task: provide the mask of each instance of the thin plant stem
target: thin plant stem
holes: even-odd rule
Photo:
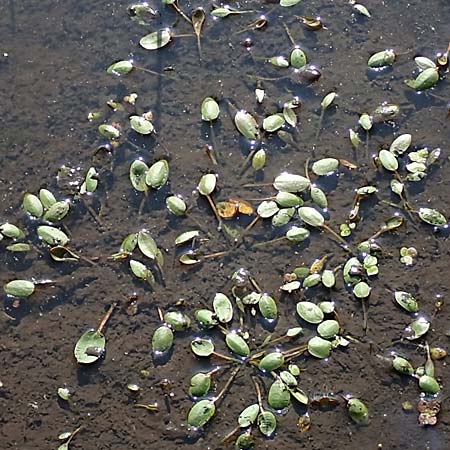
[[[345,250],[351,253],[352,253],[352,251],[349,246],[348,242],[346,242],[343,238],[327,225],[325,224],[323,224],[320,228],[324,229],[326,231],[336,238],[342,245],[344,249]]]
[[[362,305],[363,315],[363,329],[365,334],[367,333],[368,323],[368,312],[365,298],[361,300]]]
[[[220,160],[220,155],[217,148],[217,145],[215,133],[213,123],[212,121],[209,122],[210,126],[210,133],[211,143],[214,153],[214,155],[213,164],[217,165],[219,160]]]
[[[176,11],[184,19],[189,23],[192,25],[192,21],[191,20],[179,7],[176,2],[174,3],[171,4],[171,5]]]
[[[213,355],[218,358],[224,360],[237,363],[241,363],[241,361],[235,358],[213,351],[212,354]]]
[[[117,304],[117,302],[116,302],[112,304],[103,318],[100,323],[96,331],[97,333],[101,334],[106,324],[110,318],[113,312],[113,311]]]
[[[218,213],[217,209],[213,200],[210,195],[206,195],[206,197],[215,216],[218,222],[218,229],[221,230],[222,222],[222,221]]]
[[[220,392],[217,397],[213,400],[213,403],[219,403],[232,383],[234,379],[238,373],[241,367],[240,366],[236,368],[235,368],[232,373],[230,377],[227,381],[224,387]]]
[[[81,426],[79,427],[73,431],[68,440],[66,443],[68,446],[72,440],[75,436],[77,434],[83,429],[83,426]]]
[[[322,128],[323,119],[325,111],[325,108],[321,108],[321,113],[319,118],[319,122],[317,128],[315,137],[316,141],[317,141],[320,135]]]
[[[253,245],[252,248],[257,248],[265,246],[265,245],[274,243],[282,241],[288,239],[284,236],[277,238],[267,241],[266,241],[259,243]]]
[[[252,376],[251,378],[253,383],[255,387],[256,392],[258,401],[258,404],[262,413],[264,410],[262,399],[262,394],[260,386],[256,378],[257,377]]]

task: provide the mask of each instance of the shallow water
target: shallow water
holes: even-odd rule
[[[346,253],[325,234],[312,230],[308,243],[295,246],[282,242],[252,250],[252,245],[284,234],[267,223],[258,222],[240,247],[224,258],[212,259],[190,270],[172,263],[175,236],[197,226],[191,219],[171,217],[164,206],[167,194],[182,194],[192,208],[190,214],[209,235],[206,253],[230,249],[206,201],[193,193],[201,175],[211,170],[219,173],[219,187],[215,199],[266,197],[274,192],[270,187],[247,189],[243,183],[268,182],[284,170],[302,174],[306,158],[339,157],[358,163],[357,171],[339,170],[339,175],[316,182],[328,192],[331,225],[336,229],[352,209],[354,187],[376,183],[380,195],[361,204],[361,220],[351,242],[356,243],[372,235],[395,210],[379,200],[399,201],[388,193],[390,176],[375,168],[363,149],[352,150],[347,129],[356,127],[360,112],[371,111],[384,101],[400,105],[401,113],[395,121],[376,125],[370,139],[370,153],[390,144],[395,134],[412,133],[414,149],[441,147],[443,156],[426,179],[407,190],[413,207],[435,206],[449,216],[449,119],[446,106],[450,96],[447,72],[429,93],[415,93],[402,82],[413,74],[415,55],[432,56],[448,47],[450,12],[446,1],[433,0],[419,5],[406,2],[365,2],[372,15],[370,19],[357,14],[345,1],[305,1],[292,8],[280,8],[276,2],[240,1],[242,9],[255,9],[256,13],[205,22],[200,65],[195,37],[176,37],[169,46],[154,52],[142,50],[137,43],[144,34],[171,25],[177,35],[191,33],[190,26],[167,6],[147,27],[129,20],[126,2],[57,1],[19,2],[5,0],[0,8],[0,90],[2,97],[0,139],[0,223],[12,222],[27,230],[34,244],[36,222],[26,216],[21,207],[23,194],[47,187],[62,198],[72,198],[70,181],[78,181],[92,164],[98,169],[100,182],[91,204],[104,226],[95,221],[82,201],[74,201],[70,215],[63,221],[71,235],[71,246],[86,257],[100,258],[96,265],[52,262],[44,246],[27,254],[11,254],[1,241],[1,285],[13,279],[54,280],[18,305],[4,295],[4,313],[0,313],[1,340],[0,349],[0,449],[57,449],[59,433],[84,425],[84,429],[71,443],[70,449],[98,450],[175,448],[196,449],[230,449],[220,440],[235,427],[238,413],[257,400],[250,380],[256,369],[244,366],[218,409],[218,413],[202,435],[186,430],[186,413],[193,402],[185,395],[191,374],[208,366],[195,360],[188,347],[193,336],[201,334],[197,329],[176,335],[174,350],[168,359],[156,365],[150,354],[150,341],[158,320],[157,307],[167,310],[183,299],[187,314],[211,302],[215,292],[230,292],[230,274],[241,266],[248,268],[263,289],[277,298],[280,314],[275,336],[300,323],[294,311],[299,296],[279,293],[283,274],[332,252],[332,268],[345,261]],[[393,345],[412,318],[393,304],[389,289],[414,292],[420,300],[421,310],[433,323],[426,337],[430,345],[448,347],[448,234],[408,218],[407,228],[397,233],[384,235],[379,242],[391,254],[380,261],[380,274],[372,283],[367,334],[363,333],[361,304],[341,285],[331,292],[313,288],[304,294],[315,301],[330,298],[336,302],[344,331],[362,342],[334,352],[328,360],[299,357],[301,388],[311,396],[335,391],[361,398],[370,406],[371,424],[361,428],[350,422],[343,403],[329,412],[310,408],[311,430],[300,434],[296,422],[305,409],[297,406],[280,418],[276,438],[267,441],[256,433],[258,449],[331,448],[447,449],[450,436],[448,369],[445,361],[436,363],[442,409],[436,427],[420,427],[416,414],[402,411],[404,400],[416,404],[420,394],[416,380],[397,375],[378,358],[396,350],[419,366],[425,357],[411,345]],[[263,140],[269,159],[263,173],[239,173],[250,144],[238,135],[232,120],[233,106],[250,111],[262,119],[294,96],[301,98],[298,130],[292,133],[294,144],[285,144],[273,134]],[[89,111],[104,110],[106,123],[111,115],[104,102],[137,91],[139,111],[153,110],[157,137],[142,137],[130,131],[127,141],[107,155],[94,151],[106,142],[96,130],[101,121],[87,121]],[[159,246],[165,250],[165,286],[156,283],[154,291],[131,275],[126,263],[107,261],[107,256],[117,252],[124,236],[145,227],[149,229]],[[288,55],[292,46],[284,29],[284,23],[323,75],[318,82],[306,87],[290,79],[263,82],[267,97],[261,106],[255,102],[255,76],[275,78],[290,72],[269,66],[263,59],[280,54]],[[149,163],[164,156],[170,162],[170,185],[149,196],[142,215],[137,214],[143,197],[132,189],[127,175],[131,162],[140,157]],[[90,367],[78,367],[73,357],[73,346],[83,332],[96,325],[113,301],[121,302],[106,327],[107,351],[104,360]],[[220,100],[221,115],[214,127],[220,165],[213,167],[202,147],[211,140],[209,126],[201,122],[199,106],[206,95]],[[112,62],[128,58],[165,76],[159,77],[137,70],[119,79],[104,72]],[[393,67],[374,74],[366,69],[368,55],[392,47],[399,55]],[[333,90],[338,92],[337,106],[326,111],[319,140],[315,138],[322,96]],[[135,406],[126,389],[128,382],[141,385],[140,403],[159,403],[160,411],[153,414]],[[321,16],[328,29],[315,32],[307,31],[293,15]],[[397,258],[401,246],[415,246],[420,254],[414,267],[404,267]],[[261,343],[268,332],[258,320],[249,320],[252,342]],[[237,33],[264,12],[269,24],[264,30]],[[72,407],[57,399],[56,390],[63,385],[74,390]],[[186,13],[201,5],[209,12],[212,2],[181,2]],[[134,294],[139,301],[136,315],[129,314],[124,303]],[[62,165],[75,169],[72,179],[57,174]],[[439,295],[444,299],[444,308],[436,314],[435,303]],[[303,324],[306,338],[314,334],[315,327]],[[222,387],[228,376],[220,371],[217,386]],[[241,45],[247,37],[254,41],[250,50]],[[166,393],[160,385],[165,378],[171,383]],[[149,378],[141,378],[142,369],[149,369]],[[259,377],[268,390],[269,377]]]

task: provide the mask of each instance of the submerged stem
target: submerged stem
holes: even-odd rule
[[[113,312],[113,311],[117,304],[117,301],[110,306],[110,307],[100,323],[96,331],[97,333],[101,334],[107,322],[110,318]]]
[[[230,377],[227,381],[224,387],[220,392],[217,397],[213,400],[213,403],[220,402],[222,398],[233,381],[239,371],[241,367],[240,366],[233,370],[233,371]]]

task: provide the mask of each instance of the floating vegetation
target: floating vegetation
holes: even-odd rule
[[[157,325],[147,331],[148,364],[167,365],[179,351],[194,364],[172,371],[192,403],[182,412],[190,432],[207,433],[221,411],[225,395],[234,400],[237,390],[245,390],[243,408],[226,428],[214,431],[211,438],[234,443],[236,449],[252,448],[263,439],[275,439],[284,427],[284,415],[298,412],[298,433],[308,433],[316,413],[335,410],[346,418],[351,435],[362,426],[370,426],[372,411],[369,392],[316,395],[308,389],[312,377],[336,362],[344,352],[357,352],[365,362],[364,344],[374,348],[371,312],[383,302],[401,318],[397,337],[389,343],[389,357],[376,355],[389,366],[389,376],[414,379],[420,426],[436,425],[443,403],[438,399],[446,380],[440,372],[448,351],[435,343],[435,318],[445,303],[439,298],[430,312],[429,293],[421,282],[385,285],[386,268],[414,275],[431,244],[448,231],[448,208],[438,199],[424,194],[427,184],[443,183],[434,176],[446,159],[443,149],[430,147],[416,127],[402,121],[411,112],[401,100],[387,97],[381,104],[360,104],[353,112],[349,105],[357,96],[346,98],[343,83],[322,85],[322,75],[330,72],[332,65],[316,68],[314,51],[322,41],[326,28],[320,17],[293,15],[302,0],[281,0],[272,6],[278,18],[293,19],[303,39],[299,45],[287,25],[283,24],[291,45],[259,56],[250,53],[253,37],[244,40],[257,72],[247,81],[248,98],[239,98],[222,79],[216,93],[209,83],[194,101],[176,98],[180,117],[170,117],[169,128],[182,127],[181,115],[200,131],[200,150],[190,141],[190,156],[177,159],[185,147],[170,139],[164,102],[151,98],[152,105],[145,104],[147,91],[136,82],[136,91],[105,101],[104,110],[87,114],[95,135],[101,142],[90,162],[76,170],[64,166],[57,174],[58,189],[29,187],[20,193],[17,224],[6,221],[0,225],[0,240],[12,262],[37,254],[51,267],[64,263],[74,268],[83,262],[113,269],[122,282],[148,294],[148,315],[158,312]],[[139,39],[140,51],[149,57],[183,50],[178,40],[185,36],[201,61],[207,61],[213,27],[240,23],[237,31],[228,35],[234,52],[233,35],[271,33],[273,10],[246,10],[226,5],[196,6],[187,13],[176,0],[164,0],[161,12],[142,2],[127,7],[132,22],[146,27],[146,34]],[[440,99],[435,93],[447,83],[448,49],[434,58],[409,55],[385,46],[364,53],[362,70],[370,77],[395,73],[394,82],[404,61],[415,64],[409,79],[401,78],[401,87],[412,96]],[[119,301],[112,304],[96,329],[85,331],[76,342],[73,353],[80,372],[103,358],[107,347],[104,329]],[[87,210],[117,250],[113,255],[86,258],[75,221]],[[3,287],[8,302],[32,304],[40,285],[54,283],[21,273],[6,277]],[[141,66],[132,59],[113,59],[105,70],[121,92],[134,77],[160,73]],[[137,403],[147,386],[130,378],[122,385],[128,401],[137,408],[165,415],[165,408],[147,400]],[[106,200],[105,217],[119,197],[126,204],[126,222],[134,225],[130,231],[103,226],[102,201]],[[260,273],[257,279],[236,260],[253,258],[251,251],[265,253],[263,269],[273,262],[272,273]],[[351,0],[346,8],[353,23],[363,27],[374,19],[366,6]],[[210,299],[184,289],[186,280],[209,286]],[[332,115],[343,117],[352,111],[352,122],[343,129],[329,125]],[[126,179],[127,191],[107,197],[119,173]],[[347,142],[319,147],[320,138],[332,132],[337,139],[345,134]],[[60,434],[60,450],[66,450],[81,428]],[[220,257],[223,261],[213,267],[215,277],[203,277],[201,265]],[[129,315],[137,314],[137,293],[132,294],[123,308]],[[72,390],[60,387],[57,391],[59,400],[72,406]],[[170,381],[161,380],[166,409],[170,415]],[[158,370],[141,369],[141,378],[159,379]],[[264,283],[274,274],[279,277],[276,289],[269,290]],[[301,139],[307,124],[311,124],[313,143]],[[179,164],[186,161],[199,168],[194,176]],[[280,164],[282,152],[290,151],[290,163]],[[274,78],[262,77],[264,69],[282,75]],[[317,242],[323,238],[323,254],[315,254]],[[280,92],[277,81],[286,80],[286,92]],[[111,168],[96,161],[106,156]],[[168,13],[177,16],[168,28]],[[182,292],[183,298],[173,301],[169,297]],[[341,156],[347,144],[352,156]],[[232,145],[223,132],[232,134]],[[414,405],[403,403],[405,412]]]

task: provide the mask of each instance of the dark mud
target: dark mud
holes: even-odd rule
[[[173,25],[178,34],[191,32],[187,24],[166,8],[150,27],[142,27],[127,18],[127,2],[57,1],[23,2],[3,0],[0,10],[0,91],[1,95],[0,158],[0,223],[7,221],[18,224],[34,235],[34,222],[26,217],[20,206],[23,193],[45,187],[68,196],[67,184],[55,176],[62,165],[75,168],[80,177],[93,164],[99,169],[101,182],[93,206],[99,210],[106,229],[102,230],[79,202],[65,221],[75,248],[86,257],[101,257],[98,265],[54,263],[47,255],[33,252],[20,257],[1,249],[1,285],[14,278],[55,280],[55,285],[42,287],[16,309],[4,295],[4,313],[0,311],[0,449],[45,450],[58,447],[57,434],[85,426],[70,446],[72,450],[167,449],[220,449],[222,437],[234,427],[240,410],[256,400],[250,380],[255,370],[244,366],[203,436],[193,436],[186,430],[186,412],[192,403],[186,396],[188,379],[199,367],[189,350],[190,339],[198,330],[177,337],[173,353],[166,363],[155,366],[150,354],[150,339],[158,322],[157,307],[167,309],[183,298],[188,313],[210,301],[216,291],[228,292],[230,274],[241,266],[247,267],[265,290],[274,294],[280,305],[279,333],[298,323],[295,313],[295,297],[278,293],[283,273],[332,251],[336,265],[345,259],[345,253],[325,235],[313,230],[309,245],[291,246],[284,243],[253,250],[250,245],[280,235],[268,225],[259,223],[240,248],[225,258],[212,260],[190,271],[171,264],[174,237],[193,226],[187,219],[171,219],[163,204],[168,192],[183,194],[193,207],[191,213],[211,234],[210,251],[226,250],[229,246],[217,229],[207,203],[192,194],[201,174],[213,168],[201,149],[208,139],[208,129],[200,121],[199,104],[206,95],[229,101],[262,117],[296,94],[302,101],[296,145],[285,145],[275,137],[267,138],[268,165],[261,180],[270,181],[284,168],[301,174],[307,157],[335,156],[358,162],[358,171],[343,170],[335,187],[329,193],[331,223],[337,228],[351,209],[354,187],[376,182],[387,199],[389,178],[375,171],[363,152],[355,153],[348,142],[348,130],[356,125],[359,113],[370,110],[385,100],[399,105],[402,111],[394,124],[377,125],[371,139],[371,152],[391,142],[393,133],[412,133],[414,146],[441,147],[445,155],[427,179],[409,193],[413,206],[431,205],[450,215],[449,121],[446,108],[450,90],[448,80],[441,81],[430,95],[414,93],[402,83],[414,70],[414,55],[430,56],[448,47],[450,14],[447,1],[411,2],[365,2],[373,17],[356,16],[346,1],[306,1],[293,8],[274,8],[266,30],[235,34],[258,15],[254,14],[207,22],[203,35],[203,65],[199,65],[195,38],[180,38],[160,52],[146,52],[137,46],[140,37],[162,25]],[[363,334],[361,305],[340,285],[330,296],[337,304],[346,332],[363,342],[335,352],[329,360],[300,359],[302,387],[311,396],[335,391],[360,397],[370,406],[371,424],[363,428],[350,423],[343,404],[330,411],[309,410],[312,422],[309,432],[299,433],[296,423],[302,410],[293,408],[280,421],[275,440],[258,439],[258,449],[447,449],[450,441],[450,395],[447,363],[437,363],[437,375],[443,386],[440,398],[443,403],[437,427],[424,428],[417,423],[417,413],[405,413],[400,405],[405,401],[417,402],[420,394],[415,380],[397,376],[375,356],[402,349],[417,366],[423,363],[423,354],[410,347],[390,345],[399,338],[410,317],[394,305],[386,288],[409,290],[418,294],[422,312],[433,320],[427,339],[432,346],[449,346],[449,245],[446,233],[437,233],[417,221],[395,235],[386,235],[379,241],[392,255],[380,263],[380,276],[372,284],[367,335]],[[94,150],[104,142],[86,116],[109,100],[136,91],[143,107],[154,110],[158,140],[131,135],[131,141],[142,150],[126,143],[114,151],[111,159],[94,159]],[[158,284],[153,292],[131,277],[126,264],[108,262],[105,257],[117,251],[124,236],[146,226],[162,248],[167,249],[164,287]],[[239,186],[254,179],[250,169],[242,178],[237,173],[249,146],[239,137],[223,101],[221,118],[215,129],[221,158],[218,198],[270,195],[270,190],[248,190]],[[289,52],[291,46],[282,26],[284,22],[324,76],[309,88],[288,80],[264,82],[267,98],[261,106],[255,103],[253,75],[276,77],[287,72],[266,66],[261,58]],[[141,198],[132,190],[127,176],[130,163],[139,156],[148,161],[164,156],[170,160],[170,187],[151,197],[144,215],[137,215]],[[92,367],[78,367],[73,358],[74,343],[85,330],[96,325],[112,301],[121,302],[108,325],[106,358]],[[354,243],[373,234],[395,210],[377,201],[364,203]],[[106,74],[104,69],[115,60],[131,58],[157,72],[170,65],[175,69],[162,79],[139,71],[119,79]],[[393,67],[375,76],[368,74],[365,61],[371,53],[391,47],[404,54]],[[333,89],[339,93],[338,107],[326,113],[319,142],[314,146],[322,96]],[[130,381],[142,386],[141,403],[159,402],[160,411],[154,414],[134,407],[125,387]],[[313,34],[297,22],[292,14],[320,15],[328,28]],[[419,253],[418,264],[406,269],[398,260],[398,248],[415,245]],[[277,2],[242,1],[242,7],[268,13]],[[56,390],[63,385],[74,389],[72,408],[57,399]],[[138,296],[138,314],[129,315],[123,303],[132,295]],[[250,333],[260,343],[267,332],[256,322]],[[211,2],[180,2],[186,12],[201,4],[208,10]],[[307,295],[317,299],[328,298],[329,293],[314,289]],[[436,296],[443,296],[445,308],[435,315]],[[241,45],[247,36],[254,41],[250,51]],[[169,393],[163,391],[160,381],[170,380]],[[147,379],[140,378],[142,368],[151,371]],[[219,387],[227,378],[219,376]]]

